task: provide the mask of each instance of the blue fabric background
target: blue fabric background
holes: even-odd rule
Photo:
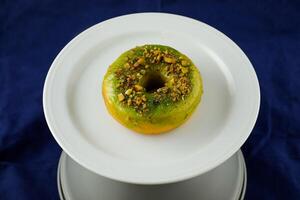
[[[61,150],[51,135],[44,118],[42,106],[42,91],[45,77],[52,61],[62,48],[75,36],[87,28],[101,21],[117,16],[134,12],[155,11],[175,13],[191,17],[207,23],[223,32],[235,41],[246,53],[254,66],[260,82],[262,99],[260,112],[257,123],[250,137],[242,148],[245,155],[248,171],[248,184],[246,198],[251,200],[286,199],[300,199],[300,42],[300,1],[223,1],[219,0],[195,1],[158,0],[152,1],[133,0],[71,1],[47,0],[40,1],[28,0],[0,0],[0,200],[23,200],[58,199],[56,180],[56,169]]]

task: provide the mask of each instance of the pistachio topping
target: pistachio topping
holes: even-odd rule
[[[176,63],[176,60],[173,58],[166,56],[164,56],[164,61],[167,63]]]
[[[139,85],[134,85],[134,87],[136,91],[140,91],[143,90],[143,87]]]
[[[125,93],[125,94],[129,96],[132,92],[132,91],[131,87],[130,89],[127,89]]]
[[[144,46],[133,48],[127,55],[125,59],[125,64],[121,64],[115,72],[116,86],[118,93],[117,97],[119,102],[130,107],[134,108],[137,112],[142,114],[148,112],[151,107],[150,105],[156,105],[162,102],[166,102],[169,106],[170,102],[184,101],[191,91],[191,82],[189,78],[191,70],[190,67],[191,64],[189,60],[174,50],[168,50],[163,46],[144,45]],[[155,77],[159,77],[158,83],[155,83]],[[152,87],[148,87],[147,85],[152,84]]]
[[[189,65],[188,61],[184,60],[182,60],[181,63],[182,66],[188,66]]]
[[[139,58],[134,64],[134,67],[137,67],[145,62],[145,59],[143,57]]]
[[[119,94],[118,95],[118,99],[120,102],[124,100],[125,98],[123,94],[121,93]]]

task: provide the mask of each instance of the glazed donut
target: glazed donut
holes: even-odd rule
[[[160,45],[146,45],[136,47],[125,52],[118,57],[109,67],[104,77],[102,87],[102,93],[106,107],[110,114],[119,122],[126,127],[140,133],[149,134],[156,134],[169,131],[183,124],[193,113],[200,101],[203,91],[201,76],[199,71],[189,58],[171,47]]]

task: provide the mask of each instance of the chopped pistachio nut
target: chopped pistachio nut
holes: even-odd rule
[[[129,63],[125,63],[124,67],[126,68],[130,68],[130,64]]]
[[[139,106],[142,102],[142,99],[138,97],[138,98],[135,99],[135,103]]]
[[[182,66],[188,66],[189,65],[188,61],[184,60],[181,61]]]
[[[134,87],[136,91],[140,91],[143,90],[143,87],[139,85],[134,85]]]
[[[169,79],[171,80],[169,81],[172,86],[174,83],[174,78],[171,78],[173,79]]]
[[[124,100],[125,98],[123,94],[121,93],[119,94],[118,95],[118,99],[120,102]]]
[[[169,57],[165,56],[164,57],[164,61],[167,63],[176,63],[176,59],[174,58]]]
[[[126,95],[130,95],[131,94],[133,90],[131,89],[127,89],[125,93]]]
[[[160,50],[155,50],[153,53],[155,56],[160,54],[161,53]]]
[[[142,98],[142,99],[145,103],[147,100],[145,95],[143,95]]]
[[[134,67],[138,67],[139,65],[144,64],[145,60],[144,58],[140,58],[134,63]]]
[[[188,72],[188,68],[184,67],[181,67],[181,70],[183,74],[186,74]]]
[[[130,99],[127,100],[127,104],[129,107],[132,103],[132,100]]]

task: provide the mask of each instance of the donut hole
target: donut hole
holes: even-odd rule
[[[158,72],[150,72],[144,76],[144,79],[142,85],[146,90],[146,92],[150,92],[148,93],[154,92],[158,89],[164,87],[165,85],[165,81],[162,75]]]

